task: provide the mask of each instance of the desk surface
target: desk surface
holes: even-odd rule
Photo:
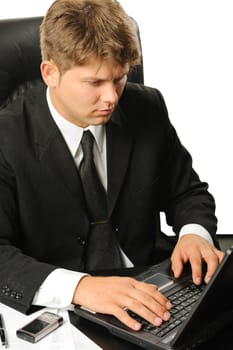
[[[74,325],[81,331],[97,344],[104,350],[142,350],[142,348],[126,341],[118,338],[114,336],[104,328],[91,322],[87,320],[82,319],[76,315],[70,312],[70,318],[73,325]],[[206,343],[205,343],[194,349],[201,350],[218,350],[222,349],[227,350],[233,350],[233,338],[232,333],[233,323],[226,328],[220,332],[213,338]]]

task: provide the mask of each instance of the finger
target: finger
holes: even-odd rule
[[[177,250],[175,249],[171,257],[171,267],[175,278],[179,278],[181,275],[183,271],[183,267],[185,262],[187,262],[187,258],[181,255],[181,253]]]
[[[125,309],[125,308],[118,307],[114,310],[113,311],[113,315],[121,322],[125,325],[133,330],[137,331],[141,329],[142,325],[141,323],[129,315],[129,314]]]
[[[141,317],[151,323],[157,326],[161,325],[162,321],[167,321],[170,317],[170,313],[167,311],[171,308],[171,304],[166,297],[159,292],[157,287],[154,285],[134,280],[132,283],[132,289],[128,290],[128,295],[124,296],[124,300],[121,299],[121,301],[128,309]]]
[[[207,256],[209,257],[205,259],[205,260],[207,264],[207,271],[204,279],[205,283],[208,283],[210,279],[211,279],[215,272],[224,255],[224,253],[216,249],[214,249],[214,255],[213,253]]]
[[[126,302],[127,307],[130,311],[144,319],[150,323],[156,326],[160,326],[161,325],[163,321],[167,321],[170,317],[170,313],[158,303],[156,301],[150,302],[146,301],[147,306],[149,303],[150,307],[148,307],[143,303],[140,301],[136,299],[129,298]]]
[[[197,285],[200,285],[202,281],[202,259],[201,255],[197,252],[194,253],[196,254],[190,254],[189,259],[191,267],[192,273],[192,278],[193,282]]]
[[[164,308],[169,310],[171,308],[171,304],[166,296],[161,293],[156,285],[142,282],[137,282],[136,280],[136,287],[143,292],[152,297],[152,300],[157,300],[155,301],[164,307]]]
[[[219,262],[220,264],[223,259],[225,255],[225,253],[224,252],[217,249],[215,249],[216,253],[216,255],[217,255],[219,259]]]

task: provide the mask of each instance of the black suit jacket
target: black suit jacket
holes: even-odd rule
[[[50,115],[45,95],[45,86],[38,82],[35,87],[23,92],[4,109],[0,113],[0,301],[25,313],[30,308],[33,296],[47,275],[57,267],[61,267],[79,271],[83,271],[83,259],[88,240],[89,222],[85,209],[85,205],[78,170],[61,134]],[[174,129],[169,120],[163,99],[158,90],[128,83],[115,111],[106,127],[107,143],[108,197],[109,214],[111,221],[123,250],[136,266],[152,264],[159,260],[164,248],[169,254],[171,248],[160,230],[159,212],[165,212],[168,222],[177,233],[184,224],[197,223],[203,225],[215,238],[216,224],[214,199],[207,191],[207,184],[200,181],[193,169],[190,155],[180,142]]]

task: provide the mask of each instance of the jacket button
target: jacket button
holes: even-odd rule
[[[12,291],[10,295],[10,297],[15,298],[16,298],[17,292],[16,291]]]
[[[2,293],[7,296],[9,296],[11,293],[11,289],[7,286],[3,286],[2,289]]]
[[[17,292],[15,296],[15,299],[22,299],[22,294],[18,292]]]
[[[82,246],[84,246],[86,243],[86,241],[79,236],[77,239],[79,244]]]

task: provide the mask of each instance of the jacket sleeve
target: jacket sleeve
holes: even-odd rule
[[[163,166],[161,180],[161,190],[160,195],[161,211],[164,211],[166,215],[167,223],[172,226],[176,234],[178,234],[183,225],[190,224],[197,224],[201,225],[209,232],[218,247],[218,243],[215,234],[217,229],[217,220],[215,214],[215,202],[213,197],[208,190],[208,184],[200,180],[199,176],[193,168],[192,158],[188,151],[182,144],[174,128],[169,120],[167,110],[163,98],[159,92],[161,103],[161,107],[168,123]]]
[[[32,258],[24,254],[22,247],[25,242],[23,242],[24,238],[20,231],[20,227],[17,202],[16,199],[17,195],[16,190],[16,181],[12,170],[5,160],[1,150],[0,152],[0,301],[24,313],[29,312],[34,295],[41,284],[50,272],[54,270],[55,266],[39,262]]]

